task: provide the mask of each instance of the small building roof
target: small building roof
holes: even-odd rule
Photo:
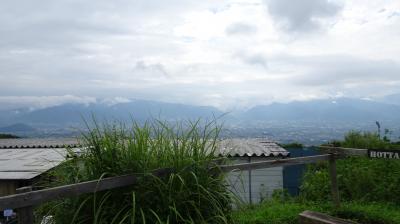
[[[290,153],[288,151],[281,147],[276,143],[271,141],[267,141],[260,139],[239,139],[226,139],[221,141],[219,147],[218,146],[219,151],[217,152],[219,156],[244,157],[242,156],[257,157],[284,157],[289,156]]]
[[[19,138],[17,139],[0,139],[0,149],[15,148],[61,148],[70,147],[74,148],[79,146],[79,143],[77,139],[73,138]]]
[[[65,160],[66,155],[67,151],[66,148],[26,148],[22,149],[18,148],[14,148],[12,149],[0,149],[0,180],[29,180],[34,178],[58,165]]]
[[[29,180],[34,178],[57,166],[65,160],[67,153],[66,147],[71,147],[75,151],[80,151],[78,142],[74,139],[0,139],[0,180]],[[289,156],[289,152],[274,142],[257,139],[226,139],[220,141],[216,152],[218,156],[243,157],[284,157]]]

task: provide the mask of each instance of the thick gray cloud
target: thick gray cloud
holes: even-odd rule
[[[276,101],[302,100],[326,97],[340,93],[350,96],[366,97],[396,92],[400,88],[399,63],[398,57],[400,49],[397,45],[400,21],[400,4],[395,1],[386,1],[360,4],[359,0],[344,0],[342,6],[327,0],[307,0],[301,1],[279,0],[223,0],[219,1],[173,0],[169,1],[151,0],[114,0],[83,1],[77,0],[43,1],[15,0],[16,1],[0,1],[0,109],[22,106],[43,107],[69,102],[86,103],[103,101],[109,105],[133,98],[216,106],[222,108],[243,107]],[[334,22],[335,26],[326,27],[326,32],[315,32],[311,35],[301,35],[291,38],[294,32],[311,31]],[[282,28],[290,33],[281,32]],[[340,19],[334,19],[340,13]]]
[[[278,25],[286,30],[291,31],[309,31],[314,30],[319,28],[320,26],[318,19],[325,18],[334,17],[340,10],[342,8],[332,1],[328,0],[303,0],[299,1],[287,0],[265,0],[270,14],[275,20]]]
[[[242,52],[238,52],[233,55],[235,58],[239,58],[241,60],[245,63],[251,65],[261,66],[262,68],[267,69],[268,67],[267,60],[266,56],[260,53],[250,53]]]
[[[229,25],[226,29],[226,33],[231,35],[242,34],[249,34],[254,33],[257,31],[257,27],[254,26],[254,25],[243,23],[236,23]]]
[[[376,83],[374,84],[383,83],[396,83],[400,84],[400,64],[392,60],[375,60],[359,58],[355,58],[347,55],[328,55],[324,56],[319,56],[303,57],[295,59],[294,58],[286,60],[286,62],[291,61],[299,66],[307,66],[310,68],[304,74],[298,75],[295,79],[291,80],[297,84],[312,86],[352,85],[358,85]]]

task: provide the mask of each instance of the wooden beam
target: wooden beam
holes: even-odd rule
[[[332,155],[328,154],[324,154],[322,155],[310,156],[304,157],[300,157],[285,159],[274,160],[258,162],[251,163],[247,163],[231,165],[223,165],[219,166],[219,168],[222,172],[237,171],[243,170],[260,169],[275,167],[277,167],[295,165],[313,163],[320,161],[328,161]]]
[[[327,153],[334,153],[343,156],[367,156],[368,154],[368,149],[364,149],[348,148],[338,147],[324,146],[320,146],[317,148],[321,149],[322,152]]]
[[[337,174],[336,163],[336,159],[334,154],[331,154],[331,155],[329,159],[329,172],[330,176],[331,188],[332,199],[334,204],[336,208],[339,208],[340,206],[339,191],[338,187]]]
[[[19,207],[21,208],[17,209],[17,213],[18,223],[29,224],[33,224],[34,222],[33,206],[27,206],[25,207]],[[19,188],[15,191],[18,193],[32,192],[32,188],[33,187],[29,186],[27,187],[25,187]]]
[[[0,198],[0,210],[20,208],[37,205],[46,202],[50,201],[64,198],[69,197],[73,197],[88,193],[93,193],[106,190],[132,185],[137,183],[139,175],[133,174],[131,175],[127,175],[115,177],[111,177],[98,180],[90,181],[47,189],[6,196]],[[151,174],[160,177],[168,175],[172,173],[174,169],[167,168],[161,169],[151,172]]]
[[[299,223],[302,224],[357,224],[356,222],[348,220],[346,220],[330,216],[322,213],[311,211],[305,211],[299,214]]]

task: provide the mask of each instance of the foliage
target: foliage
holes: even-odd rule
[[[385,134],[382,139],[380,135],[380,134],[373,132],[369,132],[351,131],[345,135],[344,141],[335,141],[330,143],[334,145],[334,146],[339,147],[357,148],[370,149],[400,149],[400,143],[398,142],[390,142],[390,139],[389,134],[391,133],[389,130],[385,129]]]
[[[334,215],[343,218],[351,219],[359,223],[368,224],[400,224],[400,207],[396,206],[385,203],[376,203],[354,202],[349,203],[344,203],[341,208],[334,212]]]
[[[400,203],[400,161],[390,160],[384,160],[352,157],[347,159],[337,161],[338,184],[341,200],[360,200],[370,202],[376,201],[387,202]],[[309,166],[308,170],[305,174],[302,186],[301,187],[301,196],[307,200],[320,201],[330,200],[330,183],[328,171],[326,163],[320,163],[322,164]]]
[[[0,133],[0,139],[16,139],[21,137],[12,134]]]
[[[400,224],[400,208],[395,206],[378,203],[371,203],[367,204],[362,202],[347,202],[342,204],[341,208],[335,209],[331,204],[324,202],[306,202],[294,199],[285,201],[275,200],[267,201],[259,205],[246,207],[236,211],[232,215],[235,224],[298,224],[298,215],[305,210],[310,210],[320,212],[344,219],[348,219],[365,224]]]
[[[400,168],[400,161],[396,160],[392,160],[372,159],[364,157],[351,157],[346,159],[337,161],[338,184],[341,200],[360,200],[370,202],[380,201],[381,202],[387,202],[400,203]],[[316,201],[321,201],[330,200],[330,182],[327,167],[327,163],[320,163],[316,165],[310,165],[307,172],[305,173],[303,183],[301,187],[301,195],[304,199]],[[392,143],[379,138],[378,134],[372,133],[349,132],[345,137],[344,142],[337,142],[343,147],[375,149],[391,149],[397,147],[396,143]]]
[[[133,186],[115,190],[86,195],[79,198],[73,198],[47,204],[39,210],[40,215],[49,210],[49,214],[54,215],[56,223],[180,223],[229,223],[230,195],[225,185],[224,177],[220,175],[210,175],[208,168],[215,160],[216,143],[220,128],[215,122],[202,124],[198,121],[194,122],[181,123],[174,126],[158,121],[152,121],[142,125],[133,122],[132,127],[127,127],[123,124],[106,124],[101,126],[94,122],[94,128],[89,128],[88,134],[84,134],[83,139],[86,149],[81,155],[70,160],[55,170],[54,177],[58,185],[62,185],[112,176],[135,173],[142,174],[138,184]],[[165,177],[157,177],[146,173],[153,170],[166,167],[173,168],[174,173]]]
[[[291,142],[293,143],[281,144],[280,145],[281,147],[286,148],[298,148],[302,149],[304,147],[303,144],[296,142]]]

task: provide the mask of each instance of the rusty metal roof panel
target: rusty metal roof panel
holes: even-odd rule
[[[280,147],[277,143],[269,141],[264,141],[260,139],[226,139],[221,141],[219,145],[217,154],[220,156],[225,156],[240,157],[244,156],[257,157],[285,157],[289,155],[289,152],[284,149],[285,148]]]

